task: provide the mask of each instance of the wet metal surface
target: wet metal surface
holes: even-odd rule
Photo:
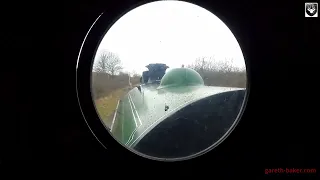
[[[216,87],[200,86],[173,87],[162,89],[156,89],[158,85],[143,85],[141,93],[137,88],[132,89],[127,95],[122,98],[118,108],[117,114],[115,120],[118,127],[114,127],[112,132],[116,139],[121,141],[122,143],[130,146],[139,137],[145,134],[149,130],[164,119],[180,109],[191,103],[214,94],[241,89],[243,88]]]

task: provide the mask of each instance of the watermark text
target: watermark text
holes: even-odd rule
[[[266,167],[265,172],[266,175],[271,174],[316,174],[316,169],[314,168],[308,168],[310,169],[302,168],[269,168],[271,169],[267,168]]]

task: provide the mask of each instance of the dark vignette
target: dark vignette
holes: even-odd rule
[[[277,6],[273,6],[271,2],[261,6],[254,2],[242,2],[224,3],[219,1],[210,3],[201,1],[192,2],[204,7],[216,15],[231,29],[238,41],[244,54],[250,76],[250,95],[246,109],[238,126],[225,142],[211,152],[196,159],[186,162],[173,163],[170,165],[179,164],[186,168],[191,168],[191,164],[203,168],[207,168],[203,164],[213,162],[212,166],[216,171],[221,173],[234,172],[234,174],[243,175],[249,172],[253,174],[260,174],[265,167],[274,166],[275,162],[281,162],[276,164],[280,166],[298,161],[291,156],[304,148],[292,149],[296,141],[291,141],[284,142],[276,139],[279,137],[285,137],[283,129],[287,129],[286,118],[289,112],[283,108],[290,100],[290,96],[286,93],[285,88],[288,83],[288,66],[295,63],[294,59],[295,55],[291,54],[294,47],[291,43],[295,41],[302,41],[298,38],[296,39],[288,38],[300,32],[298,28],[289,30],[297,20],[302,19],[296,11],[296,6],[292,5],[289,7],[285,4],[278,3]],[[144,159],[138,158],[130,153],[124,152],[122,147],[118,146],[120,149],[115,152],[106,151],[115,157],[132,158],[132,163],[139,159],[146,167],[144,163],[156,164],[162,167],[167,166],[157,162],[152,162]],[[113,17],[119,17],[119,15],[135,7],[134,5],[123,6],[123,11],[112,12],[117,8],[105,12],[109,18],[105,21],[112,22],[116,21]],[[105,28],[101,28],[100,33],[103,34],[108,27],[105,24]],[[307,160],[303,157],[298,157],[299,160]],[[91,44],[98,44],[98,39]],[[295,22],[290,19],[296,18]],[[270,143],[275,145],[270,146]]]
[[[7,46],[17,52],[29,56],[19,60],[21,66],[17,69],[3,68],[5,74],[10,76],[3,76],[3,83],[14,87],[12,91],[4,88],[5,100],[6,107],[19,109],[8,113],[10,118],[6,121],[14,130],[1,125],[1,134],[4,144],[1,149],[1,166],[10,163],[17,169],[30,167],[34,164],[47,168],[51,166],[72,168],[77,167],[102,167],[105,172],[115,172],[118,168],[117,164],[124,164],[129,167],[125,172],[137,171],[146,176],[156,176],[172,174],[205,176],[213,178],[224,177],[239,177],[264,176],[264,168],[291,167],[312,168],[319,167],[319,148],[316,147],[319,135],[317,126],[318,108],[316,104],[319,100],[317,89],[312,86],[318,82],[319,62],[316,55],[319,48],[319,24],[316,19],[304,19],[304,2],[254,1],[215,1],[211,2],[198,0],[195,3],[209,10],[219,17],[231,30],[239,42],[244,53],[250,75],[250,97],[243,117],[236,129],[220,146],[209,153],[190,161],[175,163],[158,163],[137,158],[129,153],[115,154],[104,149],[94,137],[85,123],[78,104],[75,89],[75,68],[78,54],[85,35],[94,21],[105,10],[110,18],[107,22],[113,22],[115,17],[132,8],[136,1],[129,0],[125,1],[106,1],[66,2],[57,6],[53,4],[43,5],[40,13],[38,4],[29,2],[15,7],[13,13],[1,16],[6,18],[15,13],[19,18],[14,18],[5,26],[15,30],[2,34]],[[36,49],[33,37],[38,36],[42,39],[51,33],[58,51],[50,54],[59,55],[50,62],[58,62],[59,68],[54,67],[47,87],[39,86],[39,75],[42,65],[36,61],[40,51],[48,41],[41,43]],[[49,103],[43,104],[43,98],[51,94]],[[27,46],[18,46],[21,41],[26,42]],[[297,82],[307,86],[297,88]],[[35,121],[34,115],[40,116],[39,121]],[[21,34],[21,28],[29,29]],[[48,90],[39,93],[39,88]],[[13,42],[11,37],[18,38]],[[60,94],[62,88],[65,94]],[[18,95],[8,96],[8,93]],[[39,102],[35,101],[39,95]],[[59,14],[63,14],[60,20]],[[5,64],[1,67],[9,67]],[[61,50],[61,55],[57,52]],[[60,70],[64,64],[64,69]]]

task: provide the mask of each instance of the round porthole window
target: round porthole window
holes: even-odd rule
[[[240,119],[246,102],[247,92],[247,75],[244,57],[239,44],[230,29],[215,15],[202,7],[190,3],[178,1],[158,1],[136,7],[122,16],[104,33],[95,29],[102,36],[93,40],[93,28],[106,22],[99,17],[90,30],[84,42],[79,56],[77,68],[77,90],[80,104],[84,117],[90,128],[100,141],[106,136],[133,153],[151,159],[171,161],[189,159],[205,153],[214,148],[226,138],[235,127]],[[88,109],[94,110],[98,118],[91,117]]]

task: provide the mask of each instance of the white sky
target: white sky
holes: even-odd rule
[[[126,71],[132,72],[133,70],[141,75],[143,70],[146,70],[145,66],[150,63],[166,63],[170,68],[177,67],[181,67],[182,63],[186,65],[191,63],[198,57],[206,56],[210,57],[214,56],[218,60],[223,60],[232,58],[235,66],[241,67],[245,67],[244,59],[239,44],[230,30],[220,19],[205,9],[189,3],[176,1],[159,1],[146,4],[134,9],[123,16],[112,26],[103,39],[98,49],[96,59],[102,50],[107,50],[118,54]]]

